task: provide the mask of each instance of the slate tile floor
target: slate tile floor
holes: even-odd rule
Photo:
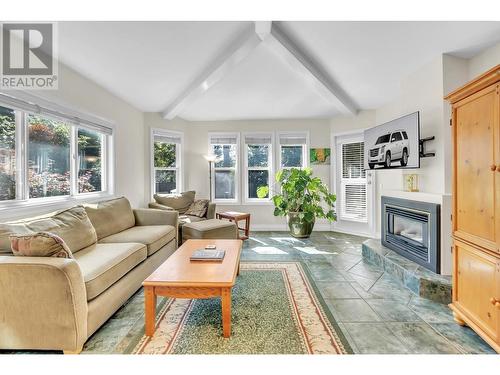
[[[371,353],[376,354],[393,353],[428,354],[495,353],[485,342],[470,329],[456,324],[448,307],[416,296],[388,276],[383,273],[381,269],[364,261],[361,254],[361,244],[367,238],[333,232],[314,232],[310,238],[301,240],[293,238],[287,232],[254,232],[249,240],[245,242],[241,260],[248,261],[274,260],[278,261],[295,260],[302,261],[307,267],[327,305],[356,353]]]
[[[326,303],[353,349],[355,353],[391,354],[408,353],[436,354],[441,353],[495,353],[486,343],[470,329],[455,324],[450,310],[446,306],[415,296],[376,267],[363,261],[361,253],[361,244],[366,238],[333,232],[314,232],[311,238],[302,240],[295,239],[286,232],[253,232],[249,240],[245,241],[242,256],[242,261],[302,261],[308,269]],[[135,323],[143,319],[143,292],[139,291],[98,330],[87,342],[82,353],[122,353],[131,338],[138,333],[133,331],[141,326]]]

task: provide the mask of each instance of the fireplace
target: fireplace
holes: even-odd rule
[[[382,196],[382,231],[381,235],[383,244],[403,256],[436,273],[440,273],[440,205],[436,204]]]

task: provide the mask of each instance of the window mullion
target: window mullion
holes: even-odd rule
[[[71,125],[70,140],[70,157],[71,155],[70,164],[70,196],[74,196],[78,194],[78,167],[79,169],[78,162],[79,164],[78,155],[78,137],[77,133],[78,131],[77,126]]]

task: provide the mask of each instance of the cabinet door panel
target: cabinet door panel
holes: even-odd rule
[[[495,186],[496,172],[492,170],[495,163],[496,134],[495,127],[497,123],[495,105],[498,98],[495,87],[490,87],[456,104],[455,108],[456,176],[456,190],[455,199],[456,205],[455,236],[477,244],[491,250],[496,251],[497,234],[495,212]]]
[[[454,277],[456,278],[454,284],[454,303],[463,311],[483,330],[493,339],[498,341],[498,337],[500,317],[500,310],[490,299],[500,299],[498,293],[500,289],[499,285],[500,281],[500,260],[496,257],[487,254],[483,251],[459,241],[454,241]]]

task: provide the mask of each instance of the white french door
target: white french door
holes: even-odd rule
[[[334,161],[332,164],[332,176],[334,176],[334,184],[337,197],[337,221],[333,227],[337,230],[350,233],[370,236],[374,235],[375,226],[374,205],[374,172],[364,169],[364,142],[362,132],[353,134],[334,136],[335,154]]]

